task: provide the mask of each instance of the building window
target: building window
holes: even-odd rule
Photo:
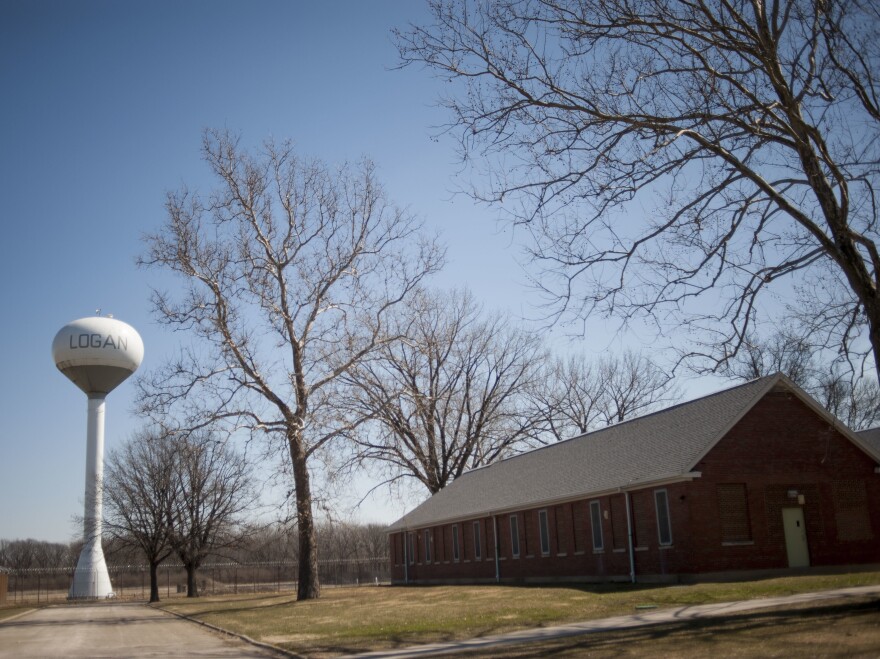
[[[478,520],[473,523],[473,536],[474,558],[476,560],[481,560],[481,546],[480,523]]]
[[[729,483],[725,484],[717,484],[716,489],[718,504],[722,543],[731,543],[748,542],[752,540],[746,487],[745,483]]]
[[[453,561],[458,562],[460,558],[459,530],[458,524],[452,526]]]
[[[833,488],[836,523],[838,540],[842,542],[851,541],[860,541],[873,539],[868,503],[867,493],[864,481],[836,481]]]
[[[549,555],[550,551],[548,520],[547,511],[542,509],[538,514],[539,522],[540,546],[542,555],[545,556]]]
[[[667,491],[665,490],[655,490],[655,501],[657,517],[659,544],[662,546],[667,546],[672,544],[672,536]]]
[[[590,511],[592,530],[593,551],[602,551],[604,547],[602,528],[601,506],[599,501],[592,501],[590,504]]]
[[[414,564],[415,560],[415,533],[408,533],[408,561],[410,565]]]
[[[517,515],[511,515],[510,519],[511,552],[512,558],[518,558],[520,555],[520,548],[518,524],[518,519]]]
[[[432,555],[431,557],[432,541],[431,532],[428,528],[424,532],[424,557],[426,563],[431,563]]]

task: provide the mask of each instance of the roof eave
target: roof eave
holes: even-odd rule
[[[676,474],[631,482],[627,484],[598,490],[585,491],[574,495],[542,500],[527,504],[485,509],[468,514],[432,520],[429,524],[402,524],[400,520],[387,528],[386,533],[406,532],[412,530],[465,522],[486,517],[510,514],[524,510],[529,510],[558,505],[615,494],[691,481],[701,477],[701,472],[691,471],[686,473]]]

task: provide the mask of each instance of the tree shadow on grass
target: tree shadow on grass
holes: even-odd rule
[[[739,657],[762,656],[820,656],[827,657],[876,656],[880,649],[880,599],[864,598],[861,601],[723,616],[706,619],[659,624],[629,630],[589,632],[585,634],[525,645],[509,645],[465,654],[455,653],[458,657],[506,657],[518,659],[536,659],[546,657],[635,657],[650,656],[679,657],[734,656]],[[873,638],[866,638],[864,631],[877,632]],[[450,653],[432,656],[454,656]]]
[[[154,607],[188,617],[197,618],[213,614],[233,614],[251,612],[259,610],[267,610],[290,605],[296,603],[291,594],[274,595],[258,594],[251,597],[237,598],[234,602],[241,602],[243,606],[233,607],[223,606],[223,601],[203,601],[198,598],[191,598],[184,603],[191,606],[200,605],[206,607],[190,610],[176,610],[180,602],[170,601],[164,601],[153,604]],[[258,606],[253,605],[254,600],[259,601],[278,600],[271,603]]]

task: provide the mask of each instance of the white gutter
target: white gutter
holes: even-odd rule
[[[636,579],[633,534],[631,510],[630,499],[630,495],[628,491],[623,492],[625,498],[628,536],[628,543],[630,566],[630,575],[631,583],[636,584]]]
[[[493,521],[493,537],[494,541],[495,563],[495,577],[496,583],[500,582],[500,567],[499,556],[500,552],[498,544],[497,519],[497,516],[493,515],[492,517]]]
[[[408,584],[408,566],[409,562],[408,549],[408,533],[405,529],[402,533],[402,537],[404,550],[404,573],[405,579],[403,583]]]

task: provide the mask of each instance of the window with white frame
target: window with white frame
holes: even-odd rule
[[[457,524],[452,526],[452,534],[453,556],[453,561],[458,562],[460,558],[459,528]]]
[[[481,526],[480,521],[473,521],[473,537],[474,559],[479,561],[481,558]]]
[[[520,548],[518,524],[518,519],[517,515],[511,515],[509,520],[510,522],[511,550],[511,554],[513,558],[518,558],[520,555]]]
[[[549,528],[547,510],[540,510],[538,514],[539,522],[539,528],[541,552],[544,557],[550,554],[550,547]]]
[[[657,517],[659,545],[664,546],[672,545],[672,536],[667,490],[663,489],[654,491]]]
[[[592,535],[593,551],[602,551],[604,547],[602,527],[602,517],[600,501],[590,501],[590,514],[592,530]]]

